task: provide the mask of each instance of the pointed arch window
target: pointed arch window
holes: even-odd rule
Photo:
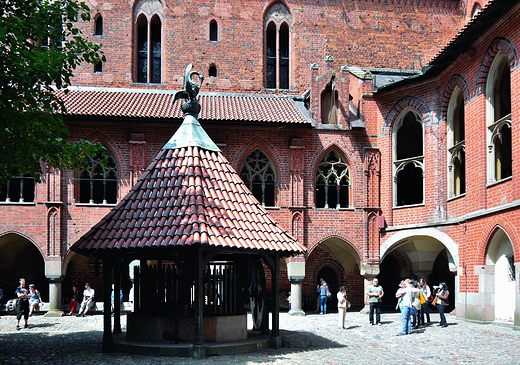
[[[240,177],[259,202],[264,206],[270,207],[275,206],[275,196],[276,176],[274,166],[272,162],[266,154],[260,149],[255,149],[247,156],[240,170]]]
[[[350,175],[350,170],[348,165],[341,155],[336,150],[331,150],[325,156],[318,166],[315,179],[316,190],[315,203],[316,208],[329,208],[336,209],[349,207],[349,196],[351,184]]]
[[[455,87],[448,106],[447,123],[448,166],[449,182],[449,198],[465,194],[466,177],[465,166],[465,123],[464,100],[462,91],[459,87]]]
[[[103,16],[102,18],[101,14],[97,14],[95,18],[95,26],[94,35],[99,35],[97,36],[103,35]]]
[[[91,204],[115,204],[117,201],[117,195],[118,173],[116,164],[114,159],[108,150],[105,150],[106,156],[101,153],[86,157],[78,173],[79,185],[79,202]]]
[[[511,113],[511,79],[509,63],[506,55],[502,53],[498,53],[493,62],[490,69],[486,87],[487,116],[488,156],[488,183],[493,183],[512,176],[512,135],[511,130],[512,126]]]
[[[136,67],[136,81],[144,83],[161,83],[162,41],[162,30],[163,8],[160,0],[140,0],[137,4],[135,9],[136,19]]]
[[[216,21],[214,19],[210,21],[209,28],[209,40],[213,42],[217,42],[218,40],[218,25]]]
[[[419,204],[424,203],[424,177],[423,127],[421,118],[414,110],[405,110],[401,115],[394,129],[393,136],[393,166],[394,172],[393,176],[394,180],[394,206],[401,206]]]
[[[0,202],[4,202],[8,203],[13,202],[21,203],[28,202],[34,202],[35,194],[35,180],[33,176],[27,175],[17,174],[0,187]]]
[[[265,86],[268,88],[288,89],[290,78],[290,27],[292,23],[292,18],[288,9],[282,3],[276,3],[267,11],[265,19],[265,74]]]

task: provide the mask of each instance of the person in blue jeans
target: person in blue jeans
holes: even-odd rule
[[[321,311],[320,314],[326,314],[327,308],[327,294],[329,291],[327,283],[323,281],[322,280],[321,285],[318,286],[317,290],[320,296],[320,307]]]
[[[399,299],[398,305],[401,311],[402,328],[401,332],[396,335],[400,336],[412,333],[411,332],[411,313],[412,309],[413,293],[413,288],[410,279],[407,279],[401,283],[401,287],[396,293],[396,298],[400,298]]]

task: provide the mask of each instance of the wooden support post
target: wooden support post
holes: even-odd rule
[[[113,292],[114,298],[114,323],[113,334],[121,333],[121,301],[120,297],[121,289],[121,261],[119,257],[116,257],[114,264],[114,294]]]
[[[108,253],[104,253],[103,258],[103,299],[104,304],[103,317],[103,329],[102,352],[114,352],[114,346],[113,337],[111,329],[111,315],[110,311],[111,301],[112,268],[112,264],[111,260],[112,258]]]
[[[203,278],[204,270],[204,263],[202,247],[196,247],[197,252],[196,259],[197,260],[196,265],[195,296],[195,329],[194,336],[193,357],[196,359],[201,359],[205,358],[205,353],[203,329],[203,316],[204,294],[204,282]]]

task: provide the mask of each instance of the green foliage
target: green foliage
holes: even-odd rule
[[[83,62],[95,64],[106,59],[100,50],[101,45],[90,42],[82,36],[76,26],[77,22],[90,20],[89,8],[83,3],[72,0],[0,0],[0,70],[0,170],[0,184],[15,173],[30,174],[38,180],[41,174],[41,162],[57,167],[76,168],[81,161],[81,157],[99,149],[98,145],[83,141],[68,141],[68,132],[62,117],[65,110],[63,103],[54,95],[54,90],[65,88],[70,85],[74,69]]]

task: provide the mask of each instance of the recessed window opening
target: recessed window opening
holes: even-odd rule
[[[499,181],[512,176],[512,135],[511,130],[512,126],[511,113],[511,79],[509,63],[507,58],[504,53],[499,53],[496,57],[490,69],[490,74],[487,85],[488,114],[488,150],[489,154],[488,163],[489,182]]]
[[[448,155],[449,159],[448,163],[449,185],[449,197],[459,196],[465,193],[466,178],[465,165],[465,125],[464,102],[463,94],[460,88],[456,87],[452,95],[448,109]]]
[[[395,133],[394,166],[395,206],[403,206],[423,203],[424,199],[423,172],[424,170],[423,159],[423,136],[422,123],[419,117],[413,111],[408,111],[399,124]]]
[[[35,178],[28,175],[23,175],[19,174],[9,180],[4,184],[0,188],[0,202],[34,202],[35,192]]]
[[[136,63],[135,76],[137,82],[146,83],[161,83],[162,74],[162,26],[163,8],[162,3],[158,0],[139,0],[136,6],[135,12],[136,16],[135,25],[135,53],[134,59]]]
[[[279,79],[279,89],[289,89],[289,29],[288,24],[284,23],[280,26],[279,37],[279,70],[280,74]]]
[[[215,65],[213,64],[211,64],[208,70],[208,73],[209,77],[217,77],[217,69]]]
[[[240,177],[259,202],[264,206],[270,207],[275,206],[275,192],[276,178],[274,166],[268,156],[260,149],[255,149],[247,156],[243,165],[240,171]]]
[[[334,78],[332,78],[322,93],[321,98],[321,110],[322,124],[337,124],[337,112],[338,98],[338,94],[335,88]]]
[[[265,31],[265,87],[275,89],[289,89],[290,71],[290,27],[292,23],[292,17],[289,11],[283,4],[278,2],[271,6],[264,19]]]
[[[217,42],[218,40],[218,25],[215,19],[210,21],[209,29],[210,41]]]
[[[103,35],[103,17],[99,14],[98,14],[95,20],[95,30],[94,34],[97,35]]]
[[[331,150],[320,163],[317,170],[315,181],[316,187],[315,204],[316,208],[330,208],[334,209],[345,208],[349,206],[350,173],[348,165],[338,152]]]
[[[266,39],[267,47],[266,58],[267,66],[266,73],[267,85],[266,83],[267,88],[276,88],[276,27],[274,22],[270,22],[267,28]]]
[[[100,59],[99,61],[96,65],[95,63],[94,70],[94,72],[102,72],[103,70],[103,63]]]
[[[117,168],[113,156],[106,150],[107,155],[105,160],[100,153],[86,157],[78,174],[79,178],[79,185],[80,193],[79,195],[80,203],[99,204],[115,204],[117,200]]]

